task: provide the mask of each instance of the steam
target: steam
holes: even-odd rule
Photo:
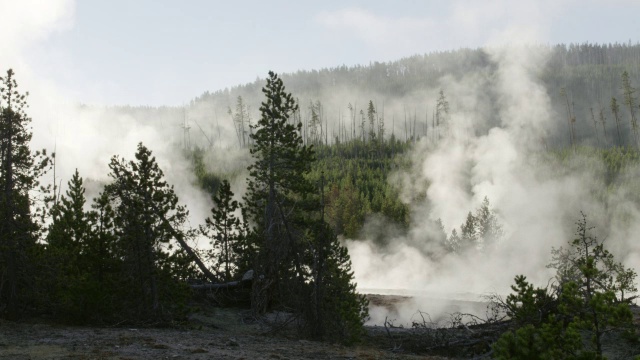
[[[31,149],[46,149],[48,153],[56,151],[55,180],[53,173],[47,174],[41,182],[61,185],[60,191],[64,193],[66,185],[76,168],[84,179],[87,190],[87,208],[106,182],[110,182],[108,165],[112,156],[116,155],[133,161],[137,145],[140,141],[152,151],[169,184],[173,185],[182,204],[188,204],[191,226],[198,226],[210,214],[211,204],[210,196],[196,186],[196,180],[190,163],[181,151],[184,146],[184,133],[182,128],[185,118],[194,117],[204,110],[197,107],[169,108],[146,112],[133,109],[77,105],[63,89],[44,75],[35,73],[29,62],[29,52],[58,31],[64,31],[73,26],[75,3],[71,0],[40,1],[34,0],[16,2],[3,0],[0,27],[0,44],[3,50],[0,54],[0,63],[15,70],[20,92],[29,92],[27,115],[32,118],[33,137]],[[222,122],[217,130],[216,148],[223,150],[231,145],[227,133],[234,130]],[[200,238],[198,247],[207,247],[206,241]],[[230,159],[244,158],[241,154]]]
[[[603,164],[576,161],[562,166],[545,158],[542,138],[559,116],[552,111],[548,94],[537,80],[539,72],[545,61],[545,54],[540,49],[523,46],[501,46],[484,48],[496,66],[495,81],[490,82],[475,78],[456,79],[444,78],[442,85],[452,103],[449,136],[438,141],[423,137],[412,152],[412,169],[394,174],[390,179],[398,188],[403,189],[402,197],[411,207],[411,228],[406,236],[391,236],[386,247],[378,247],[370,240],[347,240],[357,282],[362,291],[376,293],[412,294],[416,298],[398,309],[400,322],[408,323],[418,309],[439,316],[454,309],[433,305],[441,298],[481,301],[481,295],[490,293],[507,294],[515,274],[523,274],[536,284],[543,286],[553,277],[553,271],[544,267],[550,262],[550,248],[562,246],[573,237],[575,222],[583,210],[598,237],[607,239],[607,245],[626,266],[639,270],[640,251],[635,245],[640,215],[638,205],[624,196],[633,189],[623,186],[615,193],[601,195],[605,172]],[[448,234],[464,222],[468,212],[478,208],[486,195],[506,229],[505,237],[495,250],[458,255],[445,253],[435,239],[434,220],[441,219]],[[490,114],[481,106],[487,92],[495,94],[500,124],[482,132],[472,130],[489,123]],[[373,322],[380,324],[385,309],[375,308]],[[373,238],[368,225],[361,233],[365,239]],[[420,193],[427,194],[424,201],[415,201]],[[631,169],[629,175],[638,173],[637,169]]]

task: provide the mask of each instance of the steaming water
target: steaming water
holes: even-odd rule
[[[370,319],[365,324],[383,326],[386,319],[396,326],[410,327],[413,322],[422,323],[425,319],[432,326],[446,326],[451,324],[452,316],[459,313],[464,314],[471,314],[480,318],[486,318],[488,302],[485,294],[433,292],[420,290],[400,289],[358,289],[360,293],[370,295],[381,295],[380,300],[377,296],[370,306]]]

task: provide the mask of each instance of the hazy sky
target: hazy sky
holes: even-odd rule
[[[300,1],[108,0],[0,0],[0,39],[3,51],[13,55],[0,56],[2,68],[15,67],[14,61],[28,68],[35,77],[53,83],[72,100],[89,103],[120,104],[179,105],[208,90],[213,91],[264,77],[268,70],[282,72],[395,60],[412,54],[505,42],[580,43],[638,42],[640,34],[640,0],[524,1],[517,0],[491,1],[408,1],[346,1],[342,0]]]

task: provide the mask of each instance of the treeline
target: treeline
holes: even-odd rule
[[[464,102],[448,84],[464,87],[465,79],[472,79],[483,107],[483,122],[471,125],[476,135],[484,135],[490,128],[501,125],[500,102],[495,91],[498,62],[486,49],[461,49],[413,56],[390,62],[373,62],[368,65],[342,66],[282,75],[300,106],[293,117],[303,124],[302,132],[305,144],[344,142],[358,138],[367,139],[371,133],[369,118],[370,104],[376,109],[375,116],[384,127],[374,130],[376,135],[388,139],[393,135],[396,139],[405,140],[426,137],[435,141],[447,131],[442,118],[449,105],[440,101],[443,94],[451,105],[451,111],[456,112],[456,104]],[[531,45],[513,49],[517,51],[525,50],[538,55],[543,63],[537,64],[533,79],[543,86],[550,99],[551,117],[557,121],[549,122],[540,140],[548,149],[560,149],[568,146],[585,145],[604,147],[636,145],[637,129],[635,117],[639,107],[635,90],[640,82],[640,44],[589,44],[563,45]],[[213,92],[206,92],[182,107],[151,108],[126,106],[107,109],[120,114],[130,114],[138,121],[162,126],[173,143],[186,149],[244,147],[250,146],[251,125],[256,123],[262,98],[262,79],[251,83]]]
[[[250,140],[253,163],[249,166],[248,189],[241,202],[235,201],[228,182],[211,177],[207,183],[218,188],[213,198],[215,206],[201,228],[190,229],[187,222],[188,209],[181,204],[149,149],[140,143],[133,161],[115,155],[108,164],[110,181],[87,210],[83,180],[77,170],[70,180],[65,194],[59,194],[56,187],[39,187],[38,179],[55,165],[54,156],[48,157],[45,151],[32,153],[29,147],[31,136],[26,108],[26,96],[18,92],[13,72],[9,70],[6,77],[1,78],[2,111],[0,121],[0,204],[0,316],[7,318],[46,314],[63,321],[106,324],[168,324],[184,319],[190,295],[189,279],[203,279],[210,282],[227,282],[252,272],[251,305],[254,316],[259,317],[270,311],[286,311],[287,321],[297,324],[302,336],[351,343],[359,338],[367,312],[367,302],[355,289],[349,256],[326,221],[324,177],[315,185],[308,178],[315,161],[313,148],[303,144],[302,124],[291,116],[298,110],[297,102],[285,89],[282,81],[272,71],[263,90],[266,98],[260,109],[261,117],[251,128]],[[196,236],[209,238],[211,249],[203,256],[188,244]]]
[[[368,130],[362,131],[359,120],[366,118],[369,102],[373,102],[381,117],[386,121],[386,138],[393,133],[400,139],[416,134],[423,136],[438,131],[436,115],[439,105],[440,90],[451,97],[455,90],[446,87],[448,79],[459,81],[475,74],[493,74],[497,69],[496,60],[484,49],[461,49],[414,56],[391,62],[373,62],[368,65],[346,66],[285,74],[283,78],[302,103],[299,115],[305,125],[316,122],[322,125],[324,134],[321,138],[325,143],[359,136],[367,136]],[[635,138],[628,135],[635,131],[628,117],[637,110],[637,100],[627,105],[640,81],[640,44],[608,44],[532,45],[526,47],[527,51],[544,55],[545,60],[536,76],[551,99],[552,116],[567,120],[552,123],[546,131],[544,142],[549,148],[561,148],[575,144],[599,146],[620,146],[635,145]],[[260,103],[260,81],[203,95],[193,100],[186,109],[201,123],[211,121],[213,113],[221,114],[227,109],[236,107],[241,98],[245,115],[250,116]],[[498,101],[492,97],[492,77],[483,75],[488,119],[486,126],[474,130],[480,134],[492,127],[500,124]],[[619,107],[617,111],[611,103],[614,97]],[[218,121],[229,121],[220,116]]]

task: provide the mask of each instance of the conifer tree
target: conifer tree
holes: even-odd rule
[[[636,109],[637,100],[635,96],[636,89],[632,87],[628,72],[624,71],[622,75],[622,81],[623,87],[622,87],[624,98],[624,104],[628,106],[630,117],[630,123],[636,145],[636,147],[639,147],[638,140],[638,125],[636,115],[635,113]]]
[[[31,256],[37,247],[40,227],[33,211],[37,210],[35,200],[29,196],[29,192],[39,187],[38,179],[51,165],[45,151],[32,153],[29,146],[32,136],[29,126],[31,120],[25,113],[27,106],[26,98],[28,94],[19,94],[13,70],[9,69],[5,77],[0,77],[0,246],[0,315],[18,316],[20,312],[20,305],[27,305],[33,298],[26,293],[33,286],[35,278],[34,265],[35,256]]]
[[[89,271],[96,279],[100,286],[104,286],[109,274],[117,272],[118,262],[115,258],[115,248],[116,238],[114,224],[115,213],[107,192],[102,192],[93,202],[91,206],[92,210],[87,215],[89,222],[91,236],[88,237],[83,250],[90,270]]]
[[[447,135],[449,127],[448,121],[449,107],[449,103],[446,98],[443,90],[441,88],[437,101],[436,105],[435,118],[435,122],[436,128],[438,132],[438,138],[442,138],[442,137]]]
[[[49,304],[56,315],[69,320],[79,320],[89,315],[85,312],[88,308],[84,302],[85,294],[89,271],[88,264],[83,257],[84,249],[90,236],[90,225],[87,215],[84,210],[85,201],[83,181],[76,169],[68,185],[66,196],[61,196],[59,202],[51,208],[52,222],[47,237],[48,248],[47,255],[49,274],[51,278],[48,285],[51,286]]]
[[[221,278],[226,282],[231,281],[236,274],[239,267],[238,251],[240,246],[239,242],[241,237],[240,219],[234,214],[238,208],[238,202],[233,199],[233,193],[227,180],[223,180],[217,193],[213,198],[214,206],[211,210],[212,214],[205,221],[205,226],[201,227],[201,232],[211,239],[212,248],[210,251],[210,258],[214,260],[214,267],[218,273],[222,274]]]
[[[254,224],[247,238],[256,251],[252,297],[252,308],[256,314],[261,314],[271,307],[283,306],[295,315],[302,315],[303,325],[310,336],[348,342],[356,339],[362,331],[362,325],[367,314],[365,299],[356,293],[347,250],[339,243],[335,234],[324,220],[324,207],[307,176],[316,157],[312,149],[303,145],[300,122],[292,122],[288,119],[298,108],[291,94],[286,92],[282,81],[272,71],[263,90],[267,99],[261,106],[261,118],[252,137],[254,142],[251,152],[256,162],[249,167],[250,175],[244,209],[245,221]]]
[[[68,184],[68,189],[65,196],[61,197],[59,203],[53,206],[51,212],[53,220],[48,236],[48,243],[50,247],[55,247],[70,250],[75,253],[79,253],[81,244],[85,241],[89,230],[89,223],[84,208],[86,200],[84,195],[85,191],[84,185],[77,168]]]
[[[376,118],[376,110],[372,101],[373,100],[370,100],[368,106],[367,113],[367,117],[369,121],[369,143],[374,143],[376,140],[376,126],[375,122]]]
[[[269,72],[267,84],[262,90],[266,97],[260,108],[261,116],[251,137],[254,143],[250,151],[256,161],[249,168],[248,190],[245,198],[245,213],[254,226],[252,233],[248,239],[257,250],[258,257],[255,261],[255,271],[264,277],[264,281],[254,281],[252,295],[252,305],[254,312],[263,313],[274,299],[285,301],[287,292],[291,291],[302,275],[302,245],[305,223],[303,211],[307,199],[314,189],[305,176],[315,158],[312,149],[303,145],[301,134],[302,123],[291,124],[290,118],[299,108],[291,94],[286,92],[282,81],[274,72]]]
[[[86,303],[87,318],[95,322],[110,322],[117,319],[120,308],[121,282],[123,264],[119,255],[117,238],[115,230],[115,213],[108,193],[103,191],[98,197],[93,199],[91,209],[87,214],[89,226],[89,233],[82,247],[82,260],[86,267],[85,274],[87,279],[86,294]]]
[[[321,178],[321,200],[319,217],[312,223],[308,232],[310,247],[310,261],[308,265],[311,269],[310,280],[310,294],[305,317],[305,324],[311,336],[315,338],[350,343],[358,340],[363,332],[362,326],[368,315],[368,300],[363,296],[356,293],[356,285],[354,281],[350,258],[346,248],[339,241],[332,228],[324,219],[324,173]]]
[[[236,109],[235,114],[229,106],[228,110],[228,114],[230,115],[235,126],[236,133],[238,138],[239,145],[242,149],[249,145],[248,141],[249,136],[248,129],[251,125],[251,118],[249,108],[245,103],[242,96],[237,96]]]
[[[135,156],[137,161],[126,161],[116,156],[112,158],[109,166],[114,182],[108,185],[105,189],[114,203],[115,216],[114,221],[118,255],[123,261],[122,288],[125,292],[123,313],[130,321],[163,320],[176,315],[172,310],[177,310],[185,294],[175,282],[168,270],[171,266],[169,259],[170,242],[176,232],[186,220],[188,213],[185,207],[178,205],[178,199],[172,187],[163,180],[164,175],[150,151],[140,143]]]
[[[621,138],[620,127],[619,111],[620,107],[619,106],[616,98],[612,96],[610,104],[610,109],[614,117],[616,124],[617,133],[618,137],[618,145],[621,146],[623,145]]]

